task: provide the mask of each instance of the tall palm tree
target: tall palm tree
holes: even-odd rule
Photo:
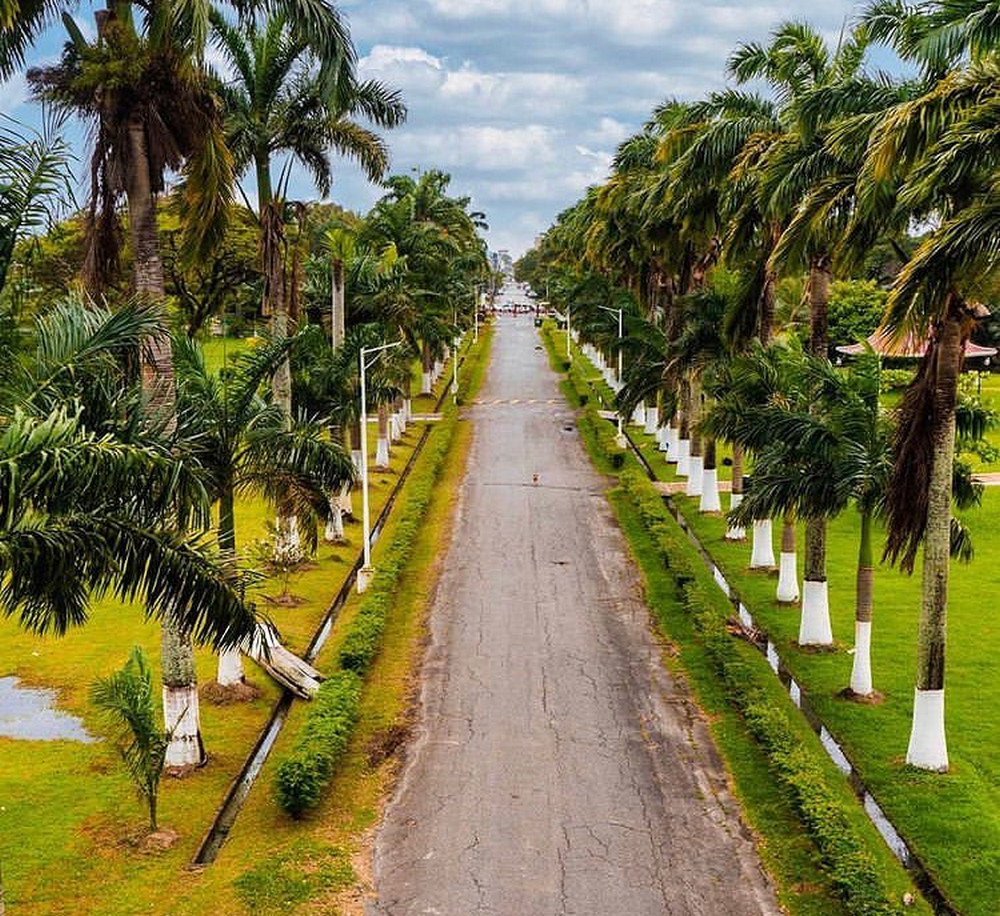
[[[233,25],[217,11],[210,17],[214,42],[232,73],[232,78],[216,77],[217,89],[226,107],[226,141],[233,155],[237,175],[253,169],[260,225],[265,315],[270,316],[273,336],[280,338],[291,334],[285,258],[285,196],[290,163],[296,161],[306,168],[322,196],[330,193],[333,151],[358,161],[372,182],[381,179],[388,165],[388,151],[381,137],[355,120],[363,116],[381,128],[393,128],[405,120],[406,110],[397,92],[375,81],[359,81],[356,76],[354,48],[345,29],[336,55],[320,54],[312,33],[289,29],[289,16],[275,13],[262,21],[246,16]],[[292,384],[290,364],[285,359],[272,377],[274,400],[292,422]],[[298,539],[289,507],[279,507],[279,535],[285,543],[284,551],[297,551]],[[289,157],[275,187],[272,161],[282,154]]]
[[[144,8],[116,2],[97,14],[98,35],[89,43],[71,18],[63,16],[71,39],[58,66],[28,72],[35,94],[94,123],[86,275],[95,288],[108,281],[117,264],[120,241],[116,206],[123,195],[127,201],[129,231],[134,263],[134,290],[140,300],[152,305],[164,301],[165,285],[157,232],[155,198],[163,189],[166,170],[184,170],[189,231],[186,246],[191,253],[204,256],[225,229],[233,162],[224,144],[217,104],[199,64],[199,24],[183,8],[164,0]],[[163,627],[163,666],[165,721],[171,740],[166,759],[169,766],[199,765],[205,760],[200,730],[193,650],[189,636],[167,617]],[[174,426],[174,379],[169,335],[164,330],[150,342],[142,370],[150,411],[161,416],[166,430]]]
[[[260,390],[295,343],[295,337],[269,341],[238,357],[222,377],[208,370],[199,349],[187,341],[177,344],[179,435],[192,443],[193,453],[207,473],[210,498],[218,503],[218,542],[223,555],[235,560],[237,545],[235,498],[238,493],[254,493],[271,499],[291,497],[300,525],[314,548],[317,517],[324,517],[328,509],[327,493],[353,481],[354,467],[339,445],[326,439],[322,425],[297,419],[289,429],[281,409],[260,397]],[[218,682],[226,687],[243,679],[239,648],[220,654]]]
[[[907,762],[921,768],[942,771],[948,768],[944,710],[946,628],[958,379],[966,342],[980,312],[969,300],[976,287],[975,266],[996,259],[998,235],[988,215],[1000,165],[996,143],[981,128],[997,105],[996,33],[972,9],[967,20],[959,7],[934,2],[920,4],[893,25],[878,20],[882,7],[872,8],[873,24],[935,77],[943,73],[921,96],[890,108],[874,128],[858,180],[857,228],[860,235],[868,231],[866,224],[900,223],[932,216],[942,222],[939,229],[929,234],[895,281],[888,300],[885,327],[894,333],[932,339],[915,381],[904,397],[894,450],[895,462],[888,493],[888,557],[912,571],[918,550],[923,552],[922,595],[914,708]],[[972,63],[962,68],[960,54],[970,54]]]

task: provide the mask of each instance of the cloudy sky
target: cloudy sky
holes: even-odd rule
[[[807,18],[834,40],[859,6],[850,0],[801,0],[796,4],[752,0],[343,0],[364,73],[400,87],[410,110],[407,125],[390,133],[394,172],[440,167],[452,173],[454,190],[472,197],[477,208],[488,213],[491,246],[521,253],[588,185],[602,180],[617,143],[640,126],[653,106],[667,97],[692,98],[723,84],[725,58],[740,40],[764,40],[771,29],[786,17]],[[339,167],[333,198],[363,212],[379,195],[347,162]],[[32,118],[21,77],[0,86],[0,110],[22,119]],[[55,59],[63,38],[61,28],[51,30],[36,47],[32,62]],[[297,197],[310,197],[308,182],[301,177],[293,191]],[[90,26],[90,3],[83,2],[78,20]]]

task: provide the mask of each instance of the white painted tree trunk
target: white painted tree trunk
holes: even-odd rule
[[[679,431],[676,426],[672,425],[667,427],[666,436],[666,451],[665,460],[669,463],[676,464],[678,460],[679,442]]]
[[[949,764],[945,728],[945,712],[944,689],[924,690],[917,688],[914,695],[914,706],[910,738],[906,758],[907,764],[924,769],[942,772],[947,771]]]
[[[406,428],[406,424],[412,419],[412,402],[410,398],[405,398],[403,402],[403,431],[405,434]]]
[[[326,523],[324,537],[325,541],[335,543],[344,540],[343,513],[341,499],[339,494],[330,498],[329,502],[330,506],[330,516]]]
[[[641,426],[645,427],[646,417],[646,410],[644,404],[640,403],[634,408],[631,419],[632,425]]]
[[[375,464],[376,469],[381,470],[388,470],[390,466],[390,453],[388,437],[384,437],[380,436],[377,441]]]
[[[227,649],[218,654],[217,683],[221,686],[228,687],[243,683],[245,679],[241,652],[237,649]]]
[[[727,540],[740,541],[744,540],[746,536],[745,529],[741,526],[731,523],[727,526],[727,531],[725,536]],[[730,512],[739,506],[743,499],[743,493],[730,493]]]
[[[433,383],[432,373],[428,371],[422,371],[421,394],[428,395],[432,393]]]
[[[752,531],[752,547],[750,568],[772,568],[776,565],[773,547],[773,528],[771,519],[754,520]]]
[[[802,604],[799,635],[798,639],[799,645],[828,646],[833,645],[833,638],[829,607],[828,581],[805,580],[803,584]]]
[[[648,435],[657,435],[659,430],[659,421],[658,408],[655,406],[647,406],[645,410],[645,421],[644,432]],[[658,436],[657,443],[661,442]]]
[[[703,456],[699,455],[697,456],[689,456],[688,460],[687,475],[687,482],[685,492],[688,497],[700,496],[702,492],[703,462]]]
[[[173,768],[200,766],[204,760],[204,752],[200,734],[200,712],[197,685],[171,686],[164,684],[162,691],[165,729],[171,736],[165,759],[165,766]]]
[[[679,438],[678,442],[676,464],[677,462],[676,473],[679,477],[687,477],[689,474],[690,450],[690,439]]]
[[[872,625],[871,621],[855,621],[855,641],[850,688],[853,693],[864,696],[870,695],[873,690],[873,682],[871,658],[871,635]]]
[[[701,496],[699,506],[699,512],[721,512],[721,504],[718,483],[718,472],[716,468],[703,470],[702,477]]]
[[[342,516],[347,516],[353,518],[353,488],[349,485],[345,485],[338,497]]]
[[[779,578],[776,593],[776,597],[779,602],[789,603],[799,600],[799,589],[797,577],[797,553],[792,551],[781,551],[779,561]]]
[[[283,516],[279,515],[276,519],[276,529],[274,549],[275,559],[283,563],[293,563],[301,561],[304,556],[301,545],[301,539],[297,516]]]
[[[356,474],[360,477],[362,466],[362,456],[360,448],[353,448],[351,452],[352,462],[353,462]]]
[[[401,412],[395,412],[390,415],[389,430],[389,437],[390,443],[396,442],[402,437],[401,418]]]

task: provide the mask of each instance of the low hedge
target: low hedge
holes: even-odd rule
[[[323,791],[346,748],[357,720],[363,678],[380,650],[385,627],[401,577],[410,558],[453,440],[457,422],[457,412],[451,407],[432,433],[418,467],[407,482],[405,502],[398,511],[399,520],[359,609],[349,623],[337,655],[340,670],[324,683],[311,705],[293,752],[279,763],[276,776],[277,799],[282,809],[296,819],[319,804]],[[481,378],[477,360],[462,388],[475,387]],[[488,332],[480,346],[480,351],[488,345]]]
[[[804,746],[794,732],[787,712],[775,706],[768,698],[761,679],[770,677],[747,644],[730,633],[728,624],[733,609],[697,557],[682,528],[671,515],[653,484],[636,469],[628,469],[619,476],[622,487],[637,509],[664,562],[676,582],[683,607],[689,613],[710,660],[726,686],[728,698],[742,716],[751,734],[766,754],[770,768],[789,795],[805,827],[817,847],[832,885],[851,916],[891,916],[903,911],[887,897],[885,885],[863,839],[851,823],[844,806],[831,789],[814,749]]]
[[[276,782],[277,798],[281,807],[295,819],[319,803],[322,791],[346,749],[358,717],[361,693],[361,678],[353,671],[339,671],[323,683],[311,704],[308,716],[292,753],[281,761],[277,771]]]

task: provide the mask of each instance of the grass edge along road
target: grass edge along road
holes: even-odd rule
[[[578,423],[584,443],[599,470],[619,477],[608,496],[645,580],[646,599],[659,630],[667,642],[663,655],[669,668],[685,680],[706,716],[728,769],[746,821],[755,834],[762,859],[775,882],[780,902],[795,916],[848,913],[868,916],[904,911],[904,894],[912,894],[917,902],[905,912],[925,914],[931,912],[860,807],[851,789],[826,755],[815,734],[774,677],[764,658],[748,643],[729,634],[724,623],[732,609],[669,513],[632,455],[616,448],[612,426],[597,416],[597,404],[585,383],[574,373],[563,380],[561,387],[572,407],[582,407]],[[564,372],[564,338],[547,325],[542,334],[554,370]],[[648,488],[645,518],[635,494],[643,482]],[[662,517],[651,520],[649,506],[659,505]],[[622,485],[631,478],[632,488]]]
[[[0,775],[0,852],[4,857],[8,913],[53,916],[60,913],[157,914],[201,913],[208,902],[227,901],[216,909],[229,915],[244,912],[227,881],[210,878],[213,869],[189,874],[186,867],[233,775],[237,772],[278,691],[248,663],[248,674],[263,688],[263,696],[252,703],[211,709],[206,739],[212,759],[210,765],[185,781],[165,780],[164,826],[180,831],[180,840],[168,851],[148,849],[140,843],[142,812],[109,747],[61,742],[46,743],[42,754],[39,745],[0,738],[0,755],[6,758],[7,781]],[[325,559],[294,584],[294,592],[309,595],[317,622],[353,561],[353,555],[332,564]],[[13,651],[41,670],[29,683],[59,683],[48,676],[58,670],[59,641],[39,646],[40,658],[16,636]],[[150,645],[149,654],[155,664],[159,659],[154,625],[138,625],[108,636],[118,666],[132,643],[133,628]],[[60,706],[91,720],[84,682],[79,690],[60,689]],[[267,772],[250,795],[259,795],[263,807],[277,810]],[[293,626],[291,646],[301,652],[315,626]],[[199,652],[199,679],[204,682],[214,676],[214,657]],[[111,627],[142,619],[140,610],[123,611],[105,621]],[[93,642],[102,621],[96,618],[74,636],[82,643]],[[465,385],[481,368],[482,359],[467,359],[462,371]],[[407,438],[399,456],[405,461],[423,425],[417,424]],[[84,646],[86,665],[95,667],[101,648]],[[336,552],[357,550],[359,523],[347,534],[352,543]],[[229,860],[228,871],[240,875],[250,863]],[[25,857],[25,838],[35,835],[38,848]],[[396,481],[394,473],[372,484],[383,489]],[[451,374],[446,372],[437,385],[438,393],[450,386]],[[484,332],[477,354],[485,358],[489,342]],[[30,766],[33,777],[28,781],[13,771]],[[375,514],[385,497],[372,492]],[[305,605],[288,613],[297,617],[309,609]],[[319,667],[329,666],[332,656],[322,656]],[[65,813],[48,818],[45,812],[54,808]],[[86,784],[89,797],[81,797],[80,784]],[[116,889],[114,896],[103,893],[112,884]],[[385,543],[391,536],[392,524],[386,528]],[[326,870],[314,861],[318,875]],[[201,887],[215,888],[205,895]],[[356,512],[361,499],[355,494]]]

